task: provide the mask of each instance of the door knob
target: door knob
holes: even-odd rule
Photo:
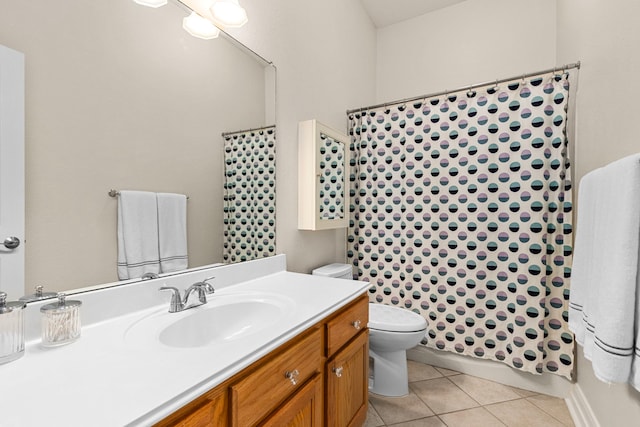
[[[12,250],[16,248],[20,245],[20,239],[16,237],[12,236],[5,238],[4,242],[3,243],[6,248]]]

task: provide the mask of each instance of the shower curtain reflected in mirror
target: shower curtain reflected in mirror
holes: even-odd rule
[[[567,328],[568,285],[572,248],[571,188],[566,133],[569,84],[567,74],[548,74],[469,91],[359,112],[349,117],[351,137],[351,221],[348,236],[348,256],[358,271],[358,279],[371,281],[370,300],[411,309],[428,320],[427,347],[503,362],[511,366],[532,373],[553,372],[570,378],[573,370],[573,336]]]
[[[275,126],[223,134],[225,171],[224,184],[224,233],[223,262],[228,263],[241,262],[275,255]]]

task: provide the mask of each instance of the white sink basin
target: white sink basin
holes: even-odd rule
[[[293,312],[294,304],[290,298],[282,295],[250,292],[250,293],[217,294],[209,295],[207,304],[196,307],[177,313],[168,313],[168,306],[161,311],[157,310],[132,324],[125,333],[125,341],[132,344],[159,344],[167,347],[182,348],[202,347],[214,344],[219,345],[249,337],[286,319]]]

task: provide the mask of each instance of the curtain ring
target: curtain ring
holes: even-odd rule
[[[473,85],[470,85],[468,90],[466,94],[468,98],[474,97],[476,93],[473,89]]]

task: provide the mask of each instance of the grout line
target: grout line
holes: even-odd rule
[[[551,417],[552,418],[560,423],[561,425],[569,427],[567,424],[543,408],[537,405],[533,402],[529,401],[529,397],[526,398],[526,400],[534,406]],[[566,402],[565,404],[563,400],[563,404],[566,406]],[[534,396],[529,396],[532,397],[536,397]]]
[[[443,425],[447,425],[440,416],[468,410],[472,409],[483,408],[503,425],[508,426],[503,420],[488,409],[488,407],[518,400],[523,400],[527,402],[543,412],[562,425],[568,427],[564,422],[537,405],[527,399],[537,396],[549,396],[543,393],[539,393],[529,396],[520,396],[517,398],[491,403],[484,405],[481,404],[450,379],[450,377],[458,375],[466,375],[461,373],[447,376],[437,371],[442,375],[438,377],[421,380],[418,380],[409,382],[410,393],[413,393],[433,414],[433,415],[410,421],[414,421],[436,417]],[[412,387],[412,384],[425,381],[441,380],[445,379],[451,384],[452,384],[479,406],[437,414],[420,396]],[[399,424],[386,424],[384,420],[380,415],[373,404],[369,400],[369,405],[383,423],[380,427],[388,427]]]

